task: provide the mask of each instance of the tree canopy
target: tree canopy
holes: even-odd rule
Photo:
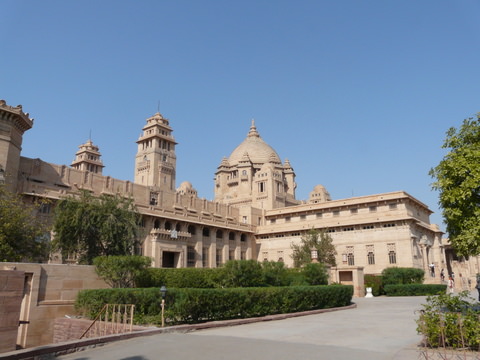
[[[17,195],[12,193],[6,189],[4,185],[0,185],[0,261],[8,261],[41,262],[48,259],[48,253],[49,237],[48,224],[41,218],[36,216],[39,208],[43,205],[41,201],[31,204],[27,204]]]
[[[327,233],[323,231],[318,231],[312,228],[308,233],[302,236],[300,245],[292,243],[291,246],[293,253],[291,256],[294,262],[294,267],[299,267],[312,262],[312,250],[317,250],[318,262],[335,266],[336,262],[335,258],[336,252],[334,245],[333,245],[331,236]]]
[[[98,256],[105,256],[134,255],[135,250],[138,245],[140,216],[136,211],[133,201],[117,195],[102,195],[96,198],[86,191],[82,191],[80,195],[76,197],[71,196],[60,200],[55,210],[54,227],[55,236],[52,243],[54,250],[60,251],[64,258],[74,256],[80,264],[92,264],[93,259]]]
[[[431,185],[433,189],[439,191],[439,201],[450,242],[458,254],[464,256],[480,254],[480,116],[478,113],[476,118],[465,119],[458,129],[453,127],[448,130],[446,138],[442,147],[450,150],[435,168],[431,169],[430,174],[436,181]]]

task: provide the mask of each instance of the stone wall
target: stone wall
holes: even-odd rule
[[[18,329],[20,317],[21,303],[23,294],[24,278],[24,271],[0,270],[0,353],[16,350],[17,331]]]
[[[21,319],[29,322],[18,326],[18,334],[17,345],[22,348],[44,345],[53,342],[54,319],[68,315],[75,315],[74,302],[78,291],[84,289],[92,289],[105,288],[109,286],[94,272],[94,266],[50,264],[8,263],[0,263],[0,269],[13,269],[24,272],[21,282],[23,293],[23,300],[21,297]]]

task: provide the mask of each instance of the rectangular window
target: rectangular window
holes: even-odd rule
[[[241,260],[246,260],[246,253],[247,252],[243,251],[241,253]]]
[[[196,252],[194,247],[192,246],[188,246],[187,249],[187,267],[195,267],[196,261]]]
[[[367,255],[368,264],[370,265],[374,265],[375,263],[375,256],[373,252],[369,252]]]
[[[291,218],[290,217],[286,217],[285,220],[285,222],[290,222]]]
[[[261,193],[265,192],[265,182],[260,182],[259,184],[258,191]]]
[[[316,218],[322,218],[323,214],[321,213],[317,213],[316,216]]]
[[[394,251],[390,251],[389,254],[389,263],[392,264],[396,264],[396,252]]]
[[[340,212],[338,211],[333,211],[333,216],[339,216],[340,214]]]
[[[219,267],[222,263],[222,251],[221,249],[217,249],[216,252],[216,266]]]
[[[396,203],[392,203],[390,204],[389,205],[389,209],[392,210],[397,209],[397,205]]]
[[[352,253],[348,254],[347,255],[347,259],[348,265],[352,265],[351,266],[355,265],[354,258],[354,254]]]
[[[300,215],[300,219],[303,220],[307,219],[306,218],[306,215]]]
[[[270,219],[270,223],[272,224],[276,223],[276,219]]]
[[[354,208],[356,209],[351,209],[350,212],[352,214],[357,214],[358,213],[358,209]]]
[[[234,250],[230,250],[229,253],[229,260],[234,260],[235,258],[235,252]]]
[[[377,207],[375,206],[370,206],[369,209],[370,212],[376,212],[377,211]]]
[[[391,264],[396,264],[396,248],[395,243],[387,243],[387,248],[389,260],[390,265]]]
[[[268,261],[268,252],[263,252],[263,261]]]

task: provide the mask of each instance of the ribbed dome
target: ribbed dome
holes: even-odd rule
[[[281,163],[281,161],[278,155],[275,150],[262,139],[256,129],[254,121],[252,119],[252,124],[249,132],[246,139],[238,146],[235,148],[229,157],[228,161],[231,166],[235,166],[243,157],[247,152],[249,158],[253,164],[263,164],[273,160],[273,158],[276,162]]]

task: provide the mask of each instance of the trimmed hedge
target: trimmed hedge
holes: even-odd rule
[[[302,268],[286,268],[283,263],[275,262],[258,262],[254,260],[236,260],[234,261],[228,261],[223,267],[215,268],[149,268],[144,270],[136,279],[137,287],[145,288],[154,287],[160,287],[164,285],[168,288],[224,288],[247,287],[286,286],[315,285],[327,285],[328,281],[328,276],[326,268],[323,264],[309,264]]]
[[[390,284],[384,286],[384,290],[387,296],[418,296],[437,295],[440,293],[445,293],[447,286],[442,284],[398,284],[396,285]]]
[[[422,284],[424,277],[424,272],[422,269],[414,268],[391,267],[383,270],[382,273],[382,281],[384,286],[388,284]]]
[[[166,320],[168,324],[191,323],[263,316],[272,314],[289,313],[319,309],[346,306],[351,303],[353,292],[353,287],[340,285],[330,286],[312,286],[213,289],[168,289],[166,300]],[[134,323],[139,324],[160,324],[161,296],[158,288],[143,289],[112,289],[84,290],[79,292],[75,306],[78,311],[91,318],[95,317],[102,308],[105,303],[135,304],[135,314]]]

